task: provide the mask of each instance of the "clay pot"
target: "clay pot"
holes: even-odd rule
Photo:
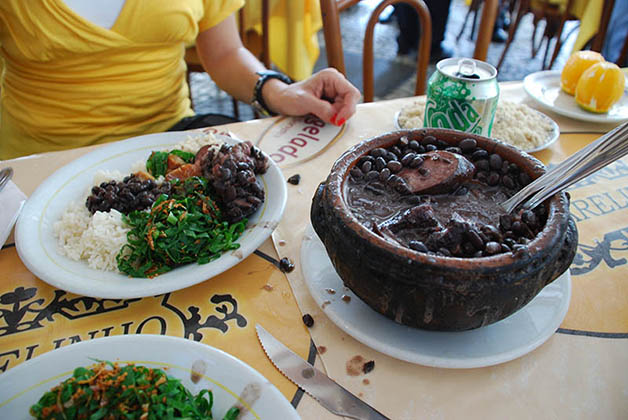
[[[479,146],[516,164],[533,179],[544,173],[545,167],[535,158],[508,145],[477,135],[442,129],[421,129],[392,132],[360,143],[343,154],[335,163],[326,181],[320,185],[314,197],[311,210],[311,220],[314,228],[324,245],[334,267],[346,286],[376,311],[401,324],[429,330],[456,331],[478,328],[501,320],[524,306],[546,286],[568,269],[575,255],[577,246],[577,230],[569,211],[568,196],[564,193],[556,194],[544,203],[547,207],[548,218],[545,227],[528,245],[528,253],[516,256],[510,253],[478,258],[457,258],[419,252],[387,241],[359,223],[346,205],[343,195],[343,183],[359,158],[374,148],[392,146],[403,135],[419,140],[429,134],[454,146],[466,138],[474,138]]]

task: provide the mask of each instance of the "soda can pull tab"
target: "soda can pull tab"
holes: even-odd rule
[[[461,59],[459,65],[458,70],[456,76],[461,77],[473,79],[479,79],[480,77],[476,73],[476,64],[474,60],[466,59]]]

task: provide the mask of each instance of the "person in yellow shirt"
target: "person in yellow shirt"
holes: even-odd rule
[[[241,101],[251,102],[264,112],[288,115],[314,114],[326,121],[340,125],[354,113],[360,94],[336,69],[326,69],[300,82],[292,83],[283,75],[268,71],[241,43],[233,14],[243,5],[244,0],[42,0],[37,1],[3,0],[0,4],[0,57],[4,63],[0,83],[0,159],[7,159],[34,153],[92,145],[170,129],[183,119],[193,116],[186,80],[185,47],[195,43],[203,65],[217,85]]]

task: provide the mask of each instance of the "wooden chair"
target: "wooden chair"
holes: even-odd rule
[[[564,25],[563,19],[573,18],[569,15],[564,13],[560,6],[547,0],[519,0],[515,18],[511,21],[511,25],[509,29],[509,35],[497,65],[497,70],[501,67],[511,44],[514,40],[515,34],[523,17],[530,12],[533,16],[532,52],[531,57],[534,59],[545,43],[545,51],[542,63],[542,68],[545,69],[551,39],[555,38],[561,32]],[[537,28],[543,20],[546,24],[541,38],[537,41]],[[567,0],[567,5],[564,10],[569,10],[573,0]]]
[[[372,102],[374,97],[373,47],[374,29],[380,15],[387,6],[399,3],[407,3],[414,7],[419,17],[421,33],[417,58],[417,79],[415,91],[415,95],[421,95],[425,93],[427,81],[427,70],[429,62],[431,42],[431,19],[429,11],[423,0],[382,0],[371,14],[366,27],[363,51],[363,86],[364,102]],[[354,4],[360,1],[352,0],[348,1],[326,0],[320,0],[328,65],[337,69],[342,73],[346,74],[342,44],[339,15],[341,4]]]

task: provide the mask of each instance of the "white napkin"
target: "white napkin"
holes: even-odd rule
[[[0,247],[3,246],[9,236],[14,225],[17,219],[21,209],[27,198],[25,194],[10,180],[0,192]]]

